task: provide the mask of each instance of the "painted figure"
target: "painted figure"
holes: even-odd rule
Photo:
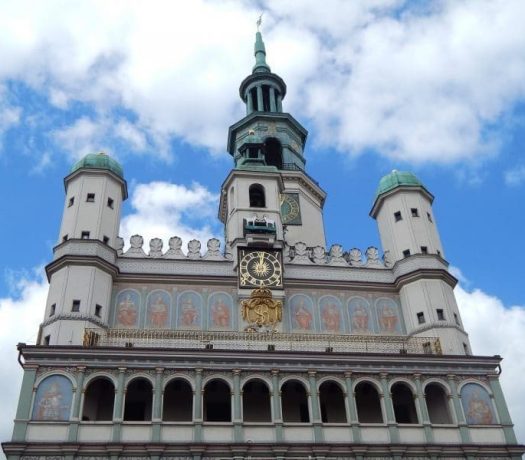
[[[462,388],[461,393],[462,402],[464,409],[467,423],[473,425],[481,425],[494,424],[496,422],[492,408],[489,394],[478,384],[467,384]]]
[[[311,313],[305,304],[304,298],[301,297],[294,309],[294,317],[296,322],[300,329],[307,330],[311,330],[312,326],[312,320],[313,318]]]
[[[33,409],[33,419],[38,420],[68,420],[72,397],[72,389],[70,381],[66,378],[62,376],[51,376],[42,381],[38,388],[35,400],[35,405]]]
[[[198,312],[193,303],[192,297],[188,296],[182,303],[181,319],[180,321],[182,325],[187,326],[193,326],[197,325],[198,316]]]
[[[352,330],[360,332],[369,332],[369,317],[368,312],[361,302],[359,302],[354,309],[351,316],[352,324]]]
[[[230,309],[224,301],[222,297],[219,297],[211,307],[211,312],[212,322],[214,326],[223,327],[230,327]]]
[[[328,303],[322,306],[321,317],[324,329],[330,332],[340,332],[340,322],[341,318],[339,309],[335,303]]]
[[[379,317],[379,321],[381,329],[385,332],[396,332],[399,319],[398,318],[397,312],[393,309],[391,305],[385,304],[382,309]]]
[[[149,306],[149,322],[151,326],[157,327],[161,328],[166,326],[168,318],[168,307],[164,301],[161,294],[157,294],[155,298],[155,302]]]
[[[137,319],[137,309],[135,304],[131,298],[131,294],[128,293],[123,301],[118,304],[117,311],[117,322],[121,325],[127,327],[132,327],[136,325]]]

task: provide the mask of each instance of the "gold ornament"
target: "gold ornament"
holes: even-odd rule
[[[251,325],[262,326],[273,326],[282,320],[282,301],[273,299],[271,290],[264,288],[257,288],[252,291],[249,299],[244,300],[241,302],[242,312],[242,316],[245,321]]]

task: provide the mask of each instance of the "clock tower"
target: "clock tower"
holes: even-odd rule
[[[227,148],[234,161],[234,167],[222,185],[219,217],[225,226],[225,239],[239,268],[239,288],[266,286],[282,290],[282,251],[300,241],[309,247],[326,246],[322,211],[326,195],[315,180],[306,173],[304,151],[308,131],[291,115],[283,111],[282,102],[286,94],[286,85],[282,78],[272,72],[266,61],[266,52],[261,33],[257,31],[255,43],[255,64],[251,74],[242,81],[239,91],[240,97],[246,105],[246,116],[229,128]]]

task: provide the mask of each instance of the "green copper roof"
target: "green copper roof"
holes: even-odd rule
[[[256,39],[255,44],[254,51],[256,62],[253,68],[253,73],[260,72],[272,72],[269,66],[266,62],[266,55],[265,46],[262,38],[262,34],[258,31],[256,33]]]
[[[376,198],[382,194],[387,192],[399,186],[415,186],[424,187],[421,182],[412,172],[402,171],[393,170],[392,172],[384,176],[380,181],[378,188],[376,192]]]
[[[123,169],[121,165],[115,160],[106,154],[101,152],[101,153],[88,154],[74,165],[71,170],[71,173],[83,168],[94,169],[103,169],[110,170],[118,176],[123,178]]]

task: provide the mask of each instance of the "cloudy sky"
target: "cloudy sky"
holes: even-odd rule
[[[447,258],[460,282],[455,292],[476,354],[504,356],[502,380],[520,441],[525,443],[525,403],[520,386],[525,370],[525,299],[523,287],[525,168],[525,9],[521,0],[423,1],[381,0],[354,1],[332,0],[202,1],[58,1],[34,2],[0,0],[0,181],[3,253],[0,259],[0,404],[6,415],[0,422],[0,439],[10,437],[20,378],[15,349],[17,341],[33,343],[44,311],[47,283],[41,274],[57,241],[64,196],[62,180],[76,160],[89,152],[106,151],[123,164],[130,191],[120,231],[124,238],[138,232],[146,238],[179,235],[185,240],[223,235],[216,214],[219,186],[233,164],[225,148],[228,127],[244,115],[237,87],[252,68],[255,19],[264,10],[263,30],[270,65],[289,85],[283,107],[308,128],[307,169],[329,194],[324,213],[328,244],[340,243],[347,249],[380,245],[375,223],[368,215],[379,178],[394,168],[413,170],[436,197],[434,208]]]

